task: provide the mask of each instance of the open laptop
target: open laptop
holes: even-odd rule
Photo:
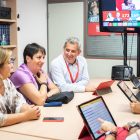
[[[134,74],[130,77],[130,81],[134,84],[134,86],[140,90],[140,83],[135,75]]]
[[[122,81],[119,81],[117,85],[120,89],[125,95],[129,100],[131,102],[132,102],[131,99],[135,100],[136,102],[136,100],[140,101],[140,95],[138,94],[139,92],[135,95],[130,89],[125,82],[121,80]]]
[[[98,95],[98,96],[106,94],[112,92],[111,87],[110,89],[111,85],[115,82],[115,80],[111,80],[109,81],[108,81],[100,83],[96,89],[92,94],[94,95]]]
[[[98,139],[100,138],[104,135],[106,134],[103,133],[97,133],[100,131],[101,123],[96,119],[99,118],[100,118],[107,121],[112,122],[116,127],[116,124],[109,110],[102,97],[100,96],[98,96],[98,97],[81,104],[77,106],[77,108],[82,117],[87,128],[92,138],[92,139],[96,140],[94,139]]]

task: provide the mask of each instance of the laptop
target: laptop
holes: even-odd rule
[[[121,80],[121,81],[118,82],[117,85],[120,89],[125,95],[129,100],[131,102],[132,102],[131,99],[135,100],[136,102],[137,100],[140,101],[140,97],[139,93],[138,95],[139,91],[136,96],[130,89],[125,82]]]
[[[111,85],[115,82],[115,80],[112,80],[108,81],[100,83],[96,89],[92,94],[93,96],[94,94],[99,96],[102,95],[112,92],[111,87],[110,89]]]
[[[136,88],[140,90],[140,83],[135,75],[133,74],[130,78],[130,80],[134,85]]]
[[[77,106],[77,108],[82,117],[87,128],[93,140],[98,139],[105,135],[104,133],[98,133],[100,132],[101,122],[98,121],[97,118],[101,118],[101,119],[111,122],[116,126],[116,123],[111,114],[109,110],[102,97],[103,96],[98,96],[98,97],[81,104]]]

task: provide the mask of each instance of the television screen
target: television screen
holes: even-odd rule
[[[99,0],[99,12],[100,30],[102,32],[121,32],[136,33],[140,32],[140,0]]]

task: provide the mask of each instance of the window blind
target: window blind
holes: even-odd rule
[[[113,33],[112,32],[110,36],[88,36],[88,34],[87,33],[86,46],[86,54],[88,58],[101,58],[118,59],[122,59],[124,58],[123,51],[124,47],[123,49],[122,39],[121,35],[116,35]],[[132,50],[132,54],[131,54],[131,49],[132,37],[133,35],[128,35],[127,38],[127,58],[130,59],[130,53],[131,55],[131,60],[132,59],[136,59],[137,57],[137,35],[134,35],[133,39]]]

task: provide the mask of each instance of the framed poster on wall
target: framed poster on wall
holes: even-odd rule
[[[89,36],[104,35],[111,35],[111,33],[104,32],[100,32],[99,21],[99,0],[88,0],[88,11],[87,9],[88,13],[88,20],[87,18],[88,22],[88,34]]]

